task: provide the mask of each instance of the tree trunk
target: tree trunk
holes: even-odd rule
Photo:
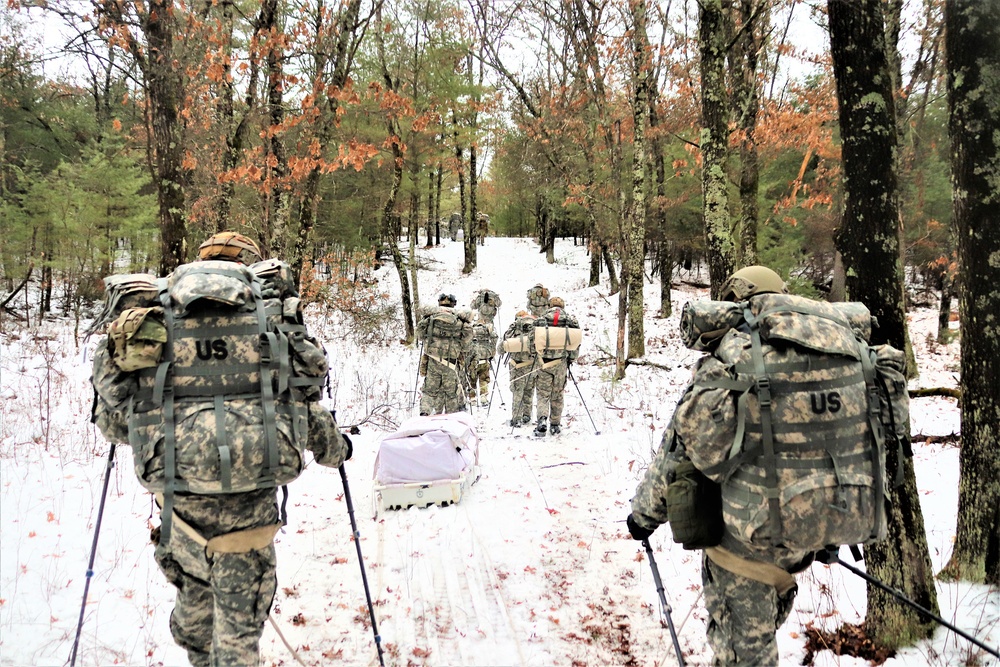
[[[291,203],[287,180],[289,172],[283,137],[284,113],[283,93],[285,84],[283,72],[284,57],[281,42],[273,37],[279,23],[277,0],[264,0],[261,6],[261,32],[268,36],[266,49],[267,79],[268,128],[265,151],[265,181],[264,204],[265,226],[260,245],[266,256],[280,257],[294,266],[301,266],[300,258],[294,257],[295,246],[292,242],[292,233],[289,228]]]
[[[648,110],[649,60],[649,47],[647,33],[647,11],[645,0],[634,0],[630,5],[632,13],[633,31],[632,52],[633,64],[632,69],[634,96],[632,103],[633,121],[632,182],[629,206],[625,210],[623,237],[628,265],[628,358],[637,358],[645,356],[644,314],[644,270],[646,215],[646,202],[645,198],[647,158],[645,134]]]
[[[950,577],[1000,586],[1000,388],[1000,287],[1000,204],[996,199],[997,180],[1000,175],[1000,119],[996,116],[1000,98],[1000,83],[996,76],[1000,61],[997,45],[1000,38],[1000,3],[977,0],[953,0],[945,4],[946,46],[948,69],[949,126],[953,188],[953,223],[957,232],[959,318],[961,325],[961,432],[959,506],[954,551],[944,573]]]
[[[899,255],[896,123],[881,0],[828,0],[831,49],[838,97],[845,195],[843,221],[834,241],[842,254],[847,274],[848,298],[864,302],[881,323],[872,335],[872,344],[888,343],[903,351],[906,345],[905,315],[903,305],[903,273]],[[868,573],[935,613],[938,609],[932,571],[912,463],[908,457],[903,462],[904,484],[889,491],[887,539],[865,548]],[[867,635],[886,648],[894,649],[927,637],[934,631],[933,622],[878,588],[869,585],[866,624]],[[887,447],[887,470],[896,471],[897,448]]]
[[[761,48],[761,35],[767,31],[767,26],[757,27],[757,9],[754,0],[740,0],[738,7],[740,33],[735,42],[731,58],[734,63],[732,77],[738,117],[740,156],[739,190],[741,207],[737,238],[735,238],[735,266],[743,267],[758,264],[757,247],[759,164],[756,140],[757,121],[760,103],[759,98],[759,86],[757,81],[758,53]]]
[[[734,271],[734,245],[729,214],[727,165],[728,149],[728,103],[724,67],[726,52],[725,19],[723,13],[723,0],[704,0],[700,5],[699,32],[702,126],[701,136],[703,211],[712,298],[717,298],[722,285]]]
[[[947,344],[949,341],[952,296],[951,292],[952,288],[952,283],[947,269],[943,269],[938,278],[938,286],[940,294],[938,323],[937,342],[941,344]]]

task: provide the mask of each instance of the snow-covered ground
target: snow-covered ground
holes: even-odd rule
[[[631,365],[626,379],[615,384],[605,351],[614,349],[617,303],[605,287],[587,288],[588,260],[584,248],[560,240],[551,266],[530,239],[489,239],[479,250],[478,271],[463,277],[460,243],[418,251],[429,269],[420,272],[420,294],[426,303],[445,290],[466,306],[477,288],[493,288],[504,300],[497,319],[501,333],[524,304],[527,289],[539,281],[561,296],[586,332],[580,360],[566,389],[564,431],[559,438],[533,439],[508,427],[510,396],[503,370],[491,410],[476,408],[482,477],[456,506],[374,513],[373,470],[383,424],[409,418],[418,352],[397,343],[359,348],[328,318],[313,313],[308,323],[323,337],[332,359],[337,417],[345,428],[379,408],[380,418],[363,424],[346,467],[386,665],[676,665],[646,555],[624,528],[632,492],[657,445],[696,355],[678,342],[678,314],[683,303],[706,295],[675,280],[673,318],[657,319],[658,285],[647,284],[647,360],[665,368]],[[89,422],[91,342],[77,346],[71,322],[49,322],[41,329],[3,335],[0,374],[0,666],[67,665],[76,632],[109,448]],[[311,464],[290,488],[288,525],[277,539],[279,589],[262,642],[263,665],[295,664],[276,627],[306,665],[376,665],[378,661],[343,489],[337,471]],[[149,496],[136,482],[129,448],[119,447],[107,497],[76,663],[82,665],[185,665],[187,656],[172,640],[167,625],[174,595],[153,562],[148,530],[159,521]],[[803,662],[806,625],[829,629],[864,618],[865,583],[843,568],[814,565],[800,577],[795,610],[777,634],[783,666]],[[680,550],[664,527],[651,540],[687,665],[709,665],[698,553]],[[939,570],[950,556],[957,504],[958,449],[915,441],[915,462],[932,561]],[[977,585],[938,584],[942,615],[994,647],[1000,644],[1000,593]],[[957,386],[957,342],[943,348],[932,342],[937,313],[925,309],[910,314],[921,377],[911,386]],[[942,628],[931,641],[901,652],[889,665],[991,664],[971,644]],[[913,433],[943,436],[960,430],[955,400],[922,397],[913,401]],[[865,661],[826,653],[816,654],[816,665],[864,665]],[[399,294],[393,267],[378,270],[382,290]]]

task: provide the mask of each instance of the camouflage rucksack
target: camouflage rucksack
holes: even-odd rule
[[[497,338],[492,325],[488,322],[480,321],[474,321],[472,325],[472,348],[470,356],[474,361],[486,361],[490,360],[494,357]]]
[[[105,301],[101,309],[84,332],[86,338],[96,333],[104,332],[107,326],[125,310],[132,308],[155,305],[159,291],[158,280],[155,275],[144,273],[110,275],[103,279],[105,291]]]
[[[539,283],[528,290],[527,295],[529,311],[536,316],[541,316],[548,308],[548,302],[550,294],[548,289]]]
[[[95,359],[94,384],[102,403],[125,420],[125,425],[97,422],[109,440],[125,435],[133,450],[136,474],[145,489],[163,494],[161,543],[169,539],[174,493],[227,494],[281,486],[301,473],[305,444],[335,438],[333,417],[317,403],[329,366],[320,342],[306,334],[297,297],[262,299],[262,281],[250,268],[234,262],[209,260],[179,266],[166,280],[160,281],[159,306],[124,311],[110,326],[107,345],[99,347]]]
[[[553,359],[567,357],[572,360],[576,358],[582,339],[582,332],[576,319],[559,308],[550,308],[534,322],[534,343],[536,351],[545,359]]]
[[[497,293],[488,289],[482,289],[476,292],[470,307],[489,319],[492,319],[497,313],[499,308],[502,304],[500,297]]]
[[[869,347],[865,340],[871,328],[871,316],[862,304],[829,304],[784,294],[760,294],[741,304],[709,302],[684,311],[682,330],[686,343],[694,349],[711,349],[712,353],[698,362],[693,380],[677,407],[671,425],[697,470],[721,486],[722,513],[728,530],[747,543],[779,545],[798,550],[821,550],[829,546],[868,543],[885,537],[886,446],[903,449],[910,430],[903,353],[888,346]],[[706,337],[722,322],[728,333]]]

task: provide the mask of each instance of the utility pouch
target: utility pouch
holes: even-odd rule
[[[110,324],[108,332],[115,365],[123,371],[128,372],[157,366],[162,355],[162,349],[167,340],[167,333],[162,321],[163,307],[148,307],[146,308],[133,308],[126,310]]]
[[[674,542],[681,544],[685,550],[694,550],[717,546],[721,541],[724,529],[722,510],[721,487],[703,474],[687,459],[678,463],[675,469],[675,480],[668,485],[666,496],[666,508]]]

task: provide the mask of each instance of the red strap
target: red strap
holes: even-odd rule
[[[553,326],[558,326],[559,316],[561,312],[558,308],[555,312],[553,319]]]

